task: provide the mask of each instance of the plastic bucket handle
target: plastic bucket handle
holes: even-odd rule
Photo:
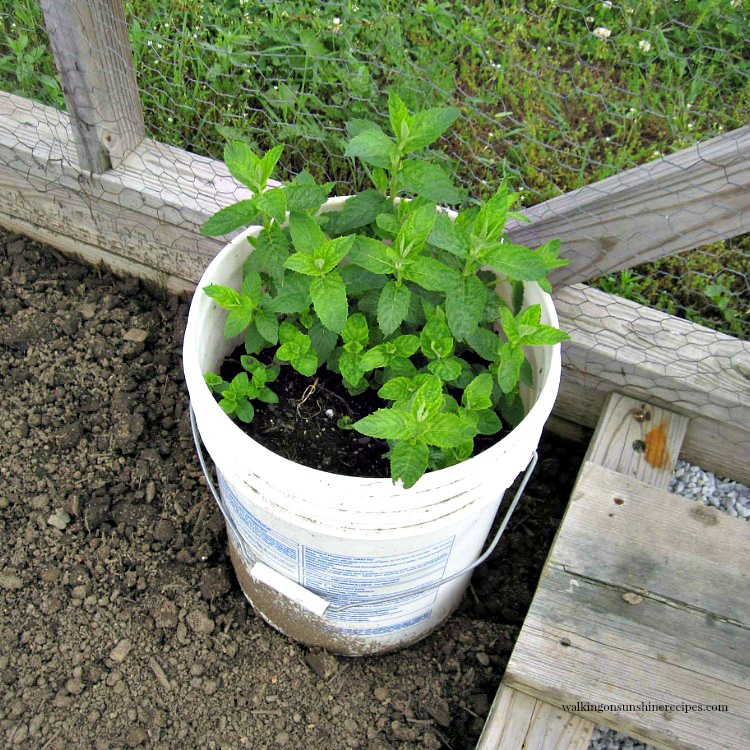
[[[525,471],[524,476],[488,548],[474,561],[459,571],[436,582],[412,589],[366,600],[368,605],[390,602],[428,592],[461,577],[483,563],[492,553],[499,542],[538,461],[538,453],[534,451]],[[355,601],[343,604],[333,604],[261,562],[255,561],[249,573],[257,579],[278,590],[302,606],[321,616],[328,610],[341,611],[354,607],[361,606],[362,602]],[[242,537],[214,482],[208,467],[203,450],[194,412],[191,404],[189,409],[192,432],[196,449],[206,482],[226,522],[238,543],[242,545]],[[246,557],[252,558],[245,549]]]

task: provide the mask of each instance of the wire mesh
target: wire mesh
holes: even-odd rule
[[[434,154],[474,196],[485,196],[507,175],[522,194],[522,204],[528,207],[673,153],[747,124],[750,112],[750,5],[744,0],[645,1],[496,2],[487,0],[403,3],[396,0],[368,0],[327,2],[258,0],[125,0],[125,12],[148,136],[198,155],[220,158],[226,139],[242,138],[261,151],[278,142],[286,144],[281,179],[307,169],[319,178],[336,181],[339,195],[362,188],[363,174],[343,153],[347,121],[367,117],[385,125],[387,93],[394,88],[412,109],[448,103],[460,106],[462,116]],[[743,338],[748,338],[750,240],[746,234],[722,243],[708,224],[698,249],[620,272],[592,274],[593,282],[605,289]],[[65,106],[37,0],[0,0],[0,88],[60,108]],[[749,223],[746,210],[735,222],[743,228]]]

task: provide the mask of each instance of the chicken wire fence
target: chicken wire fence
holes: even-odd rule
[[[639,0],[553,3],[485,0],[405,3],[392,0],[333,2],[250,0],[125,0],[125,16],[148,137],[199,155],[220,158],[227,139],[243,139],[261,151],[284,142],[281,179],[308,169],[317,179],[333,180],[340,195],[361,188],[361,175],[343,154],[347,121],[361,117],[387,125],[387,93],[394,88],[412,109],[448,104],[458,106],[463,116],[436,147],[436,156],[472,197],[485,196],[507,175],[527,207],[671,154],[750,122],[750,6],[746,0]],[[741,234],[723,241],[709,222],[698,248],[631,269],[608,274],[592,268],[590,280],[601,288],[747,340],[750,329],[750,236]],[[46,36],[39,0],[0,0],[0,89],[64,109],[65,103]],[[699,213],[717,204],[708,189],[692,210]],[[735,218],[737,227],[750,225],[749,206]]]

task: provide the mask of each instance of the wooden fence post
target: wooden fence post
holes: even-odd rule
[[[41,0],[48,36],[59,73],[67,108],[72,123],[80,170],[95,173],[101,173],[119,165],[123,158],[144,140],[145,130],[122,0]]]

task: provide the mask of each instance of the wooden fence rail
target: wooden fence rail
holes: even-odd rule
[[[42,4],[66,99],[67,113],[0,91],[0,224],[94,263],[102,262],[117,271],[131,273],[176,292],[189,293],[223,242],[201,236],[197,228],[216,210],[248,194],[231,177],[222,162],[146,139],[121,0],[43,0]],[[617,390],[658,403],[691,418],[683,454],[707,468],[750,482],[750,467],[744,457],[750,454],[750,344],[579,284],[560,288],[556,295],[562,325],[573,337],[564,350],[565,368],[557,414],[586,426],[595,424],[608,392]],[[533,245],[555,236],[562,237],[571,265],[557,273],[555,284],[569,284],[750,230],[750,127],[745,127],[526,210],[531,223],[509,227],[514,240]],[[699,435],[711,436],[702,447]]]

